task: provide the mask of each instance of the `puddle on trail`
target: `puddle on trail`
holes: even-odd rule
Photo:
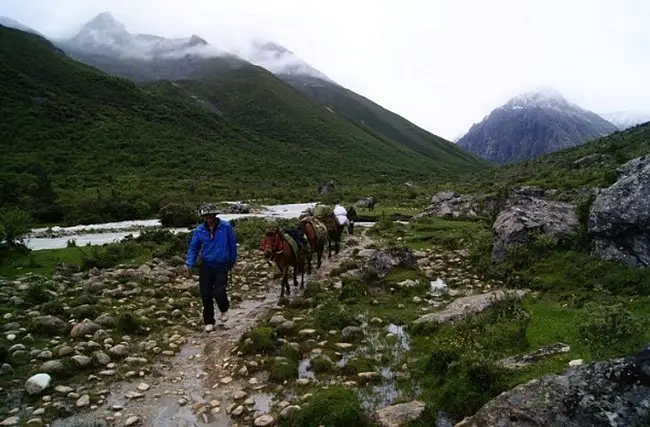
[[[315,374],[311,371],[310,370],[311,364],[311,360],[309,359],[304,359],[300,361],[298,369],[299,379],[315,379]]]

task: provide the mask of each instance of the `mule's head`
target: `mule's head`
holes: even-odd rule
[[[266,259],[268,260],[272,258],[274,253],[277,249],[279,240],[279,233],[277,229],[270,229],[272,230],[267,230],[262,240],[261,246],[261,250],[262,250]]]

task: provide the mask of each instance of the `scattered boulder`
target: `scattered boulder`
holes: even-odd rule
[[[227,209],[226,208],[225,213],[236,214],[245,214],[250,213],[250,206],[244,203],[234,203],[230,205],[229,205]]]
[[[623,426],[642,425],[648,418],[649,411],[648,396],[650,396],[650,346],[633,356],[573,367],[561,374],[553,374],[528,382],[498,396],[486,404],[468,420],[462,423],[465,427],[486,426],[513,427],[559,425],[571,427],[586,426]]]
[[[431,216],[440,217],[449,217],[453,218],[470,217],[474,217],[487,214],[486,207],[487,205],[484,200],[486,196],[469,194],[463,195],[458,195],[452,191],[443,191],[433,195],[430,204],[423,212],[415,216],[414,219]]]
[[[328,182],[321,182],[318,186],[318,193],[322,195],[332,193],[336,188],[334,182],[330,181]]]
[[[437,312],[425,314],[413,322],[417,325],[421,324],[438,323],[442,324],[451,323],[463,319],[471,315],[477,314],[486,310],[496,302],[509,297],[521,298],[529,291],[525,290],[497,290],[481,294],[473,295],[460,298],[453,301],[443,309]]]
[[[263,415],[259,417],[254,420],[254,426],[259,427],[265,427],[273,425],[275,422],[275,418],[274,420],[273,416],[266,414],[268,415]]]
[[[45,373],[40,373],[31,377],[26,381],[25,386],[26,391],[31,395],[39,394],[45,390],[50,386],[52,380],[51,376]]]
[[[412,269],[417,268],[417,261],[411,249],[403,247],[394,247],[375,251],[367,260],[361,271],[362,278],[368,279],[377,278],[384,279],[394,268],[408,268]]]
[[[48,315],[44,316],[39,316],[34,319],[34,323],[37,328],[52,331],[66,331],[68,328],[68,323],[55,316]]]
[[[129,352],[129,348],[125,345],[121,344],[119,344],[112,347],[108,350],[109,355],[114,357],[116,358],[120,358],[128,356]]]
[[[82,368],[90,365],[92,361],[90,357],[83,355],[75,355],[71,357],[71,359],[75,366],[80,367]]]
[[[375,412],[375,416],[380,426],[385,427],[399,427],[418,419],[421,416],[425,409],[425,403],[420,401],[410,401],[412,402],[398,404],[382,408]]]
[[[569,238],[579,227],[579,222],[576,212],[576,207],[572,204],[545,200],[532,197],[523,197],[519,202],[508,207],[499,213],[493,225],[493,242],[492,261],[498,263],[505,261],[509,256],[508,251],[509,247],[515,244],[521,244],[529,242],[534,233],[542,233],[548,235],[558,243],[561,239]]]
[[[96,323],[89,321],[85,321],[75,325],[72,329],[70,335],[73,338],[80,338],[86,335],[92,335],[102,327]]]
[[[95,319],[95,323],[96,323],[101,326],[109,328],[115,327],[117,323],[114,317],[113,317],[106,313],[104,313]]]
[[[61,361],[56,360],[52,360],[43,363],[40,368],[40,370],[46,373],[51,374],[60,373],[65,371],[65,368]]]
[[[602,259],[618,261],[633,267],[650,267],[650,155],[629,161],[618,169],[619,179],[610,187],[600,192],[591,207],[588,223],[588,230],[593,238],[593,253]]]
[[[563,343],[556,343],[541,348],[532,353],[519,356],[513,356],[505,358],[501,362],[504,367],[508,369],[519,369],[533,364],[542,359],[558,354],[566,353],[570,351],[570,346]]]

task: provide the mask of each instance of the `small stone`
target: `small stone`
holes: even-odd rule
[[[189,402],[186,399],[182,398],[178,400],[178,404],[181,406],[183,406],[187,404]]]
[[[149,390],[150,386],[148,384],[144,383],[140,383],[137,387],[138,390],[141,391],[145,391]]]
[[[256,403],[255,402],[252,398],[249,398],[244,401],[244,405],[248,406],[252,406]]]
[[[77,366],[80,367],[85,367],[91,364],[91,360],[92,362],[91,358],[83,355],[76,355],[71,357],[72,362]]]
[[[40,427],[44,426],[44,424],[41,418],[31,418],[31,419],[27,421],[26,425],[30,427]]]
[[[259,417],[255,419],[254,424],[254,426],[259,427],[265,427],[273,425],[275,423],[275,419],[270,415],[266,414]]]
[[[232,382],[233,380],[233,378],[229,376],[223,378],[219,381],[223,384],[226,385]]]
[[[244,366],[238,371],[240,375],[244,376],[248,376],[249,373],[248,370],[246,366]]]
[[[210,402],[210,406],[213,408],[220,406],[220,401],[218,400],[213,400]]]
[[[248,394],[244,391],[242,390],[238,390],[233,393],[233,399],[238,400],[245,398],[247,395]]]
[[[422,299],[420,297],[416,296],[414,296],[412,300],[415,303],[421,303],[422,301]]]
[[[31,377],[26,381],[25,386],[26,391],[31,395],[39,394],[49,387],[52,379],[50,375],[44,373],[40,373]]]
[[[47,373],[59,373],[65,371],[65,368],[61,361],[55,360],[51,360],[46,362],[41,365],[40,370]]]
[[[287,406],[281,410],[280,414],[280,418],[284,419],[288,419],[289,418],[296,412],[302,409],[300,408],[302,407],[295,405],[289,405]]]
[[[137,424],[141,421],[140,417],[136,416],[132,416],[128,418],[125,423],[125,426],[132,426]]]
[[[258,378],[250,378],[248,382],[250,386],[255,386],[260,382],[256,379]]]
[[[130,391],[126,393],[125,396],[127,399],[133,399],[140,398],[144,397],[144,394],[138,392],[132,391]]]
[[[570,361],[569,364],[570,367],[574,367],[583,365],[584,362],[583,359],[575,359]]]
[[[15,416],[13,416],[6,419],[0,423],[0,426],[15,426],[19,424],[19,418]]]
[[[304,329],[302,330],[301,330],[297,333],[301,336],[305,336],[312,335],[316,333],[316,330],[314,329]]]
[[[335,343],[336,347],[343,349],[348,349],[353,347],[353,345],[349,343]]]
[[[84,407],[89,405],[90,403],[90,398],[87,394],[82,396],[77,400],[76,405],[78,407]]]
[[[276,314],[270,319],[269,324],[273,326],[277,326],[281,324],[287,320],[284,316],[280,314]]]
[[[237,416],[238,416],[242,415],[245,409],[242,405],[238,406],[232,411],[232,415]]]
[[[310,382],[311,381],[307,378],[300,378],[295,381],[295,384],[301,386],[308,385]]]

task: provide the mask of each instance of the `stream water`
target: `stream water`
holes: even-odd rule
[[[66,248],[68,240],[74,240],[78,246],[95,245],[118,242],[130,235],[137,238],[143,229],[149,229],[162,228],[159,219],[151,219],[149,220],[139,220],[103,223],[99,224],[80,225],[65,227],[38,228],[32,230],[30,234],[25,240],[27,247],[33,250],[40,250]],[[299,217],[302,212],[309,208],[313,208],[317,203],[298,203],[294,204],[266,205],[259,213],[239,214],[222,214],[218,216],[225,220],[231,220],[244,218],[290,219]],[[189,228],[163,228],[175,233],[188,232]],[[372,222],[354,224],[360,226],[372,226]],[[51,233],[56,234],[56,237],[51,237]]]

